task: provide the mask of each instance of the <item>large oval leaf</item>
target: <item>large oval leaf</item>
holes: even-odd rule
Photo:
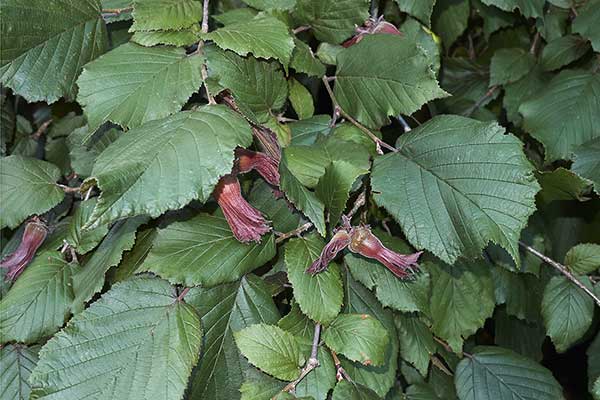
[[[97,302],[71,320],[68,326],[47,343],[40,352],[40,360],[30,379],[32,386],[32,398],[69,400],[92,399],[145,399],[180,400],[186,388],[189,375],[198,359],[202,339],[200,321],[192,307],[178,300],[174,289],[165,281],[156,278],[142,277],[116,285]]]
[[[562,389],[549,371],[532,360],[506,349],[495,347],[477,347],[472,356],[465,358],[458,364],[455,375],[455,383],[459,400],[558,400],[562,399]]]
[[[169,209],[179,209],[194,199],[206,201],[220,177],[230,172],[233,165],[234,149],[238,146],[249,146],[253,137],[247,122],[238,114],[221,105],[207,105],[192,111],[185,111],[164,119],[152,121],[119,137],[98,158],[91,174],[102,191],[97,205],[88,223],[88,228],[129,216],[145,214],[156,217]]]
[[[1,2],[0,11],[2,17],[0,63],[0,80],[30,102],[41,101],[53,102],[64,96],[70,98],[74,97],[77,89],[75,82],[81,71],[83,64],[97,57],[105,51],[107,46],[106,28],[101,16],[100,0],[29,0],[25,2],[21,0],[7,0]]]
[[[540,187],[535,180],[532,167],[522,151],[522,143],[514,136],[504,134],[504,129],[495,123],[480,122],[459,116],[439,116],[400,138],[396,144],[400,151],[377,158],[373,166],[372,183],[376,203],[387,209],[401,225],[409,241],[418,249],[427,249],[451,265],[460,255],[479,257],[483,248],[491,241],[503,246],[518,263],[518,240],[521,232],[535,208],[535,195]]]

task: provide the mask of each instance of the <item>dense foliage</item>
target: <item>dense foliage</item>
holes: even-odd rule
[[[0,399],[212,400],[313,399],[509,400],[600,399],[600,0],[54,0],[0,0],[1,155],[0,188],[2,261],[0,271]]]

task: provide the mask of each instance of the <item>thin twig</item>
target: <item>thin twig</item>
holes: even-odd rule
[[[441,339],[435,336],[433,336],[433,339],[437,342],[448,352],[452,354],[455,353],[455,352],[448,343]],[[462,354],[468,358],[472,358],[472,354],[468,353],[463,351]]]
[[[177,298],[177,302],[179,302],[183,301],[183,299],[187,294],[191,288],[185,287],[180,293]]]
[[[306,31],[312,28],[310,27],[312,26],[304,25],[302,26],[300,26],[292,30],[293,33],[296,34],[300,33],[301,32]]]
[[[431,355],[431,361],[434,366],[435,366],[444,373],[449,376],[453,376],[453,372],[447,368],[439,357],[435,355]]]
[[[306,363],[297,379],[287,384],[282,390],[282,392],[288,392],[293,391],[299,382],[314,369],[318,367],[319,363],[317,355],[318,353],[318,347],[320,338],[321,326],[318,322],[315,326],[312,345],[310,358]],[[275,398],[276,396],[272,397]]]
[[[597,305],[600,306],[600,298],[595,294],[570,272],[567,267],[554,260],[543,254],[534,248],[528,245],[523,242],[519,241],[519,245],[529,252],[537,257],[541,260],[555,268],[573,283],[581,289],[594,300]]]
[[[472,115],[475,111],[481,107],[486,100],[492,96],[499,87],[498,85],[493,85],[495,86],[490,87],[488,91],[471,107],[464,112],[463,115],[464,116],[468,117]]]
[[[44,134],[48,127],[53,121],[52,119],[49,119],[43,123],[34,133],[32,136],[33,139],[37,140]]]
[[[129,6],[131,7],[117,8],[111,8],[103,9],[101,10],[102,14],[112,14],[119,15],[123,13],[128,12],[133,10],[133,7]]]
[[[207,80],[208,78],[208,72],[206,62],[203,62],[201,68],[201,75],[203,80],[206,93],[209,104],[216,104],[215,100],[208,88]],[[201,26],[201,30],[202,34],[208,33],[209,2],[209,0],[203,0],[203,14]],[[202,39],[198,42],[198,46],[195,54],[202,54],[204,45],[204,39]]]
[[[378,147],[382,147],[393,152],[397,152],[397,149],[389,145],[379,138],[371,131],[348,114],[341,108],[333,92],[329,83],[330,80],[329,77],[324,76],[322,79],[334,107],[334,110],[337,109],[341,115],[362,131],[366,134],[375,142]]]
[[[80,192],[81,188],[82,187],[71,187],[64,185],[60,184],[56,184],[66,193],[75,193]]]
[[[307,222],[301,226],[289,232],[285,233],[279,235],[274,243],[278,244],[291,237],[297,236],[304,232],[313,227],[313,223]]]
[[[533,40],[529,51],[531,55],[535,56],[537,51],[537,49],[540,39],[541,36],[539,31],[534,35],[534,39]]]
[[[352,382],[352,380],[345,370],[341,365],[341,363],[335,351],[331,350],[331,354],[334,361],[334,363],[336,370],[336,377],[337,381],[346,380],[349,382]]]
[[[404,132],[406,133],[411,131],[412,129],[410,126],[402,116],[403,115],[398,115],[396,118],[398,121],[402,126]]]
[[[90,186],[90,187],[86,193],[84,200],[85,201],[87,201],[90,197],[93,190],[94,186]]]
[[[366,202],[366,194],[363,190],[357,198],[352,208],[346,216],[349,220],[351,219],[361,206],[362,207]]]
[[[476,55],[474,47],[473,39],[470,33],[468,36],[468,43],[469,45],[468,49],[469,59],[473,61],[476,59]]]

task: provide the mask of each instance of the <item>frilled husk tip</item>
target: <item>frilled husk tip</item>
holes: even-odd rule
[[[279,186],[280,179],[279,168],[279,161],[265,153],[257,152],[241,148],[237,148],[236,153],[237,167],[240,173],[245,173],[255,169],[268,183],[275,186]]]
[[[351,227],[349,224],[345,224],[342,228],[338,230],[332,238],[325,246],[319,256],[305,272],[315,274],[324,271],[341,250],[347,247],[351,252],[356,253],[368,258],[377,260],[392,272],[397,278],[406,279],[413,275],[418,269],[418,260],[422,252],[410,254],[401,254],[391,250],[384,246],[380,240],[373,234],[368,226]]]
[[[44,241],[48,233],[48,229],[44,222],[37,217],[35,217],[26,224],[20,244],[15,251],[3,259],[0,263],[0,267],[8,269],[5,279],[13,281],[17,279],[34,257],[37,250]]]
[[[349,245],[351,238],[348,232],[344,230],[339,230],[325,246],[319,256],[306,271],[307,273],[314,274],[324,271],[332,260],[336,257],[338,253]]]
[[[270,231],[270,227],[267,220],[263,217],[261,213],[253,207],[243,198],[240,185],[238,179],[231,175],[226,175],[220,180],[215,189],[214,195],[234,235],[238,241],[245,243],[253,241],[260,242],[262,235]]]

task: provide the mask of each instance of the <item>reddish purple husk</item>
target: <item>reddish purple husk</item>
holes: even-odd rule
[[[214,195],[234,235],[238,241],[245,243],[252,241],[260,242],[262,235],[270,231],[270,227],[265,219],[260,212],[253,207],[243,198],[240,185],[238,179],[231,175],[227,175],[221,178],[214,191]]]
[[[6,276],[6,280],[15,281],[34,257],[38,249],[44,241],[48,233],[48,229],[44,222],[39,217],[35,217],[26,224],[21,241],[17,249],[12,253],[3,259],[0,263],[0,267],[8,269]]]

